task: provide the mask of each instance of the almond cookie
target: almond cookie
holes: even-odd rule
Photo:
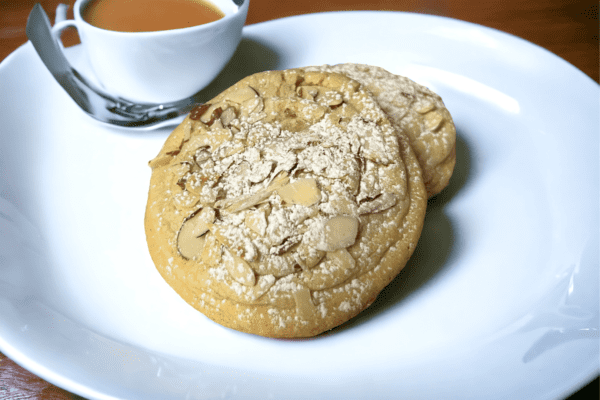
[[[371,96],[358,82],[339,74],[296,69],[264,72],[245,78],[206,104],[196,107],[170,135],[157,157],[150,162],[152,174],[145,220],[145,227],[150,253],[158,270],[171,287],[188,303],[216,322],[237,330],[269,337],[310,337],[343,323],[370,305],[381,290],[397,275],[413,252],[422,228],[427,199],[419,164],[407,140],[396,133],[393,125]]]
[[[348,63],[330,66],[326,65],[310,69],[341,73],[361,83],[374,95],[379,106],[384,110],[398,130],[406,134],[416,154],[422,169],[428,197],[432,197],[446,187],[453,172],[455,161],[455,151],[456,133],[453,121],[440,96],[423,86],[405,77],[393,74],[380,67]]]

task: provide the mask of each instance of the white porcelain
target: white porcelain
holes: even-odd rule
[[[45,69],[28,43],[0,64],[0,242],[0,351],[51,383],[90,399],[561,399],[595,377],[599,368],[599,87],[590,78],[560,58],[528,42],[488,28],[445,18],[406,13],[348,12],[301,16],[244,27],[241,46],[207,96],[257,70],[343,62],[371,63],[413,78],[440,93],[453,116],[458,130],[457,167],[449,188],[430,202],[422,237],[408,267],[386,290],[375,305],[348,324],[318,338],[293,341],[267,339],[233,331],[215,324],[183,302],[157,273],[146,248],[143,219],[150,174],[147,162],[157,154],[169,130],[134,132],[99,125],[76,107]],[[85,70],[85,54],[77,46],[66,52],[75,65]]]
[[[51,30],[57,39],[66,27],[76,27],[96,78],[104,89],[110,94],[137,102],[160,103],[180,100],[193,95],[205,87],[215,78],[232,56],[240,41],[242,28],[245,22],[250,0],[245,0],[239,8],[232,0],[211,0],[226,16],[221,19],[210,23],[187,28],[150,32],[119,32],[97,28],[83,20],[81,13],[88,0],[77,0],[74,5],[74,20],[59,21]]]

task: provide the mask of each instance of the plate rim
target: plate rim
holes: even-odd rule
[[[567,67],[572,69],[587,78],[588,84],[592,82],[597,90],[600,85],[577,67],[541,46],[509,33],[496,29],[470,22],[447,17],[409,12],[365,10],[366,11],[340,11],[322,12],[291,16],[244,26],[243,35],[255,29],[260,30],[261,26],[277,23],[284,23],[292,19],[311,19],[317,16],[324,18],[332,15],[349,14],[399,14],[411,17],[445,20],[452,23],[465,24],[477,27],[479,29],[489,30],[501,35],[510,40],[516,40],[534,47],[559,61]],[[56,374],[51,371],[46,371],[45,367],[32,358],[22,359],[23,354],[15,347],[13,352],[9,343],[3,347],[4,339],[0,336],[0,350],[9,358],[22,367],[58,386],[70,391],[82,393],[78,384],[67,379],[61,374]],[[19,57],[29,56],[26,52],[33,50],[29,42],[26,42],[6,57],[0,64],[0,76],[2,76],[5,70]],[[586,376],[585,380],[589,383],[598,375],[599,367],[582,374]],[[99,396],[99,393],[87,393],[87,395]],[[577,389],[571,385],[570,389]],[[570,392],[569,388],[564,393]]]

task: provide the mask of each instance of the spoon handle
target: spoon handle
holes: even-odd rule
[[[88,94],[80,86],[76,81],[76,78],[71,67],[66,58],[60,49],[58,44],[52,37],[49,19],[39,3],[36,3],[28,18],[26,29],[26,34],[43,62],[56,80],[63,88],[83,110],[89,113],[93,110]]]
[[[62,51],[58,43],[53,37],[49,20],[41,5],[36,2],[29,16],[26,27],[26,34],[42,61],[59,84],[83,111],[99,121],[115,125],[129,127],[141,127],[154,125],[187,113],[196,103],[195,98],[191,97],[180,101],[167,104],[139,104],[120,98],[114,98],[93,85],[88,81],[71,66]]]

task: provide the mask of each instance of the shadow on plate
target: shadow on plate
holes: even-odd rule
[[[322,334],[317,337],[325,337],[367,322],[392,308],[425,285],[435,277],[443,273],[455,243],[454,231],[450,220],[444,212],[444,208],[459,191],[468,183],[471,173],[471,156],[467,142],[463,139],[461,133],[457,132],[456,152],[457,162],[451,179],[448,186],[439,194],[428,200],[427,210],[421,236],[413,255],[404,268],[380,293],[374,302],[365,310],[349,321],[333,329]]]
[[[223,91],[244,78],[255,73],[270,70],[277,69],[279,62],[279,56],[275,51],[264,44],[250,39],[242,39],[236,51],[229,62],[211,84],[197,94],[196,97],[203,99],[207,101],[213,98]]]

